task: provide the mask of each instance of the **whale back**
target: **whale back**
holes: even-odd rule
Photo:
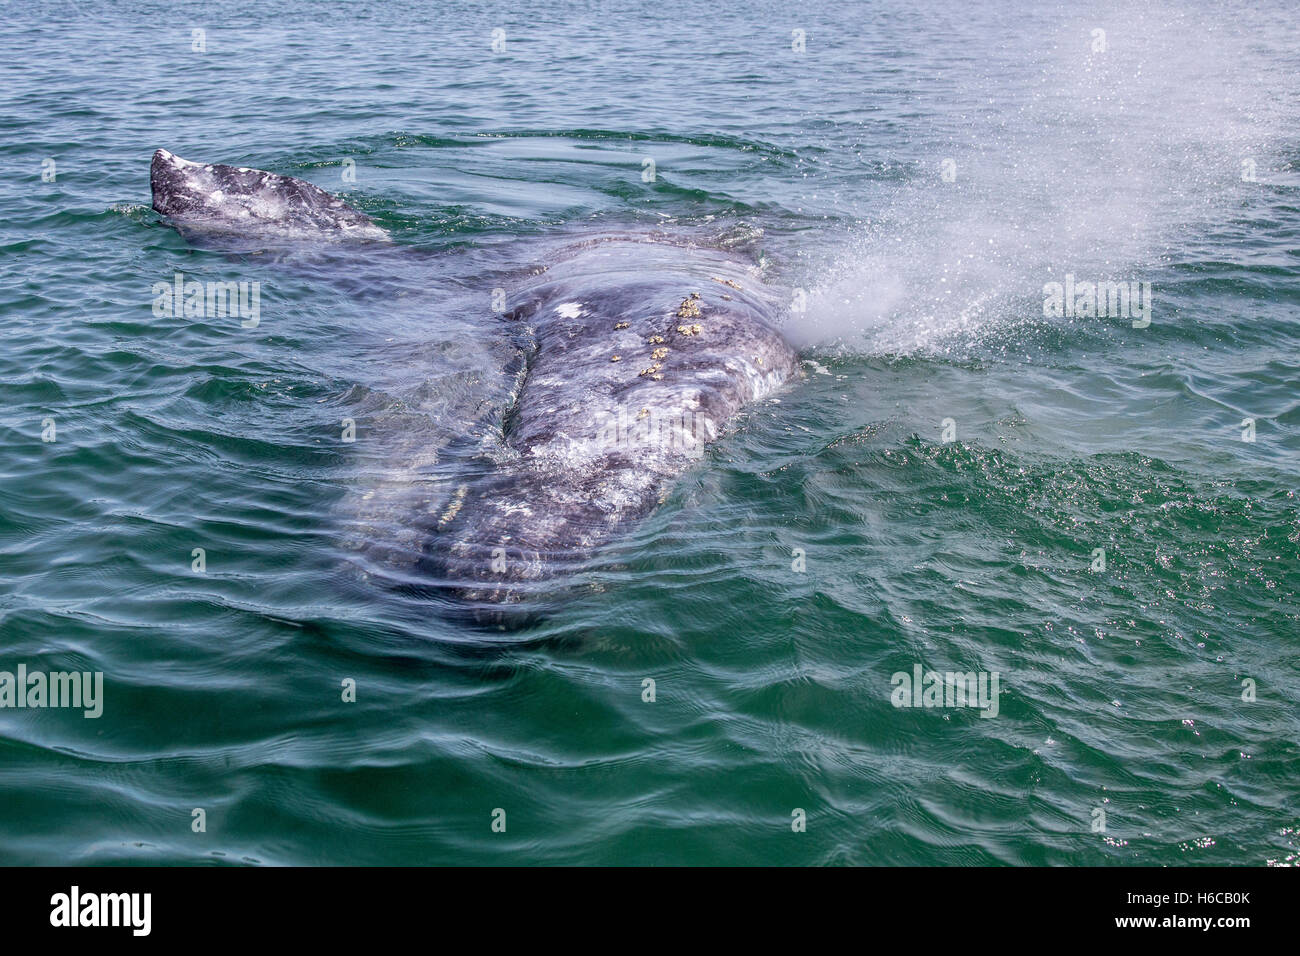
[[[558,254],[544,272],[518,290],[513,321],[524,325],[531,340],[523,384],[503,419],[497,458],[478,480],[462,484],[431,532],[424,562],[428,573],[454,591],[457,600],[490,622],[514,605],[530,603],[546,581],[579,568],[603,544],[662,502],[675,478],[701,458],[744,405],[777,391],[797,370],[796,354],[774,327],[782,317],[778,299],[754,269],[719,251],[643,238],[590,241]]]

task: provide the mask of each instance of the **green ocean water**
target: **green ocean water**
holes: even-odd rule
[[[1292,865],[1300,851],[1300,510],[1300,15],[1287,3],[665,3],[3,4],[0,42],[0,670],[103,672],[103,711],[0,707],[0,862],[15,864],[457,864]],[[649,229],[729,248],[793,296],[783,328],[803,351],[801,381],[749,409],[549,617],[514,632],[467,628],[406,589],[358,573],[357,535],[373,546],[411,526],[399,493],[485,359],[474,337],[494,289],[561,238]],[[412,255],[397,264],[336,260],[310,268],[192,246],[150,210],[149,157],[161,146],[189,159],[254,166],[311,180],[367,211]],[[260,322],[154,315],[152,286],[180,272],[197,279],[261,282]],[[894,707],[891,679],[916,668],[1000,675],[1000,709]],[[1150,326],[1112,315],[1044,315],[1044,285],[1068,279],[1151,284]],[[378,488],[384,521],[357,520]]]

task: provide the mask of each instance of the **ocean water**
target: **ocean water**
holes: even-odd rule
[[[1300,14],[1283,0],[1218,3],[576,3],[15,3],[0,10],[0,670],[103,672],[103,711],[0,707],[0,861],[23,864],[1293,864],[1300,852],[1300,510]],[[650,231],[745,256],[791,303],[782,327],[803,352],[801,381],[745,412],[648,518],[610,548],[551,615],[512,631],[470,628],[376,570],[385,543],[411,531],[409,487],[497,358],[484,327],[493,290],[564,242],[600,233]],[[273,169],[339,192],[393,234],[403,256],[291,262],[192,246],[150,210],[149,157],[159,146],[191,159]],[[261,283],[259,322],[154,315],[154,283],[189,278]],[[894,675],[915,669],[999,675],[997,716],[969,707],[894,707]],[[1048,314],[1045,286],[1108,281],[1149,289],[1150,315]]]

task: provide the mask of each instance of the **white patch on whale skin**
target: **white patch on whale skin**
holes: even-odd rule
[[[162,158],[168,163],[177,168],[198,167],[209,168],[202,164],[186,160],[166,150],[158,150],[163,154]]]
[[[581,302],[565,302],[555,307],[554,311],[566,319],[576,319],[586,313]]]

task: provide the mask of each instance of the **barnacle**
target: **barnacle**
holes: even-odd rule
[[[439,527],[444,526],[456,516],[463,506],[468,489],[468,485],[462,484],[456,491],[451,502],[445,510],[438,522]]]
[[[695,318],[701,316],[701,311],[699,306],[695,300],[695,296],[683,300],[676,314],[680,318]]]

